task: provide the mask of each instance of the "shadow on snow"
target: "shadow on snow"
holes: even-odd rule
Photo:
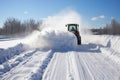
[[[72,48],[70,46],[69,48],[63,47],[59,49],[52,49],[54,53],[55,52],[63,52],[61,53],[66,52],[73,52],[71,51],[79,52],[83,52],[96,53],[100,53],[101,52],[100,49],[102,47],[104,47],[96,44],[90,43],[88,44],[76,45],[76,46]]]

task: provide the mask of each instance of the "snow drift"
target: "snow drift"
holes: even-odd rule
[[[99,46],[100,50],[103,54],[105,56],[107,57],[105,58],[108,58],[113,61],[114,61],[119,64],[120,64],[120,46],[119,48],[120,42],[120,37],[119,36],[105,35],[85,35],[87,36],[83,37],[85,39],[83,39],[86,45],[87,44],[92,43],[93,44],[97,44],[95,45]]]
[[[23,44],[19,44],[15,46],[7,49],[2,49],[1,47],[0,52],[0,64],[4,63],[6,61],[12,57],[16,55],[18,55],[26,50],[25,49],[25,48]]]

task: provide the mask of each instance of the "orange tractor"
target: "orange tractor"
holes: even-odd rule
[[[68,27],[68,31],[71,32],[76,36],[77,40],[77,44],[80,45],[81,45],[81,37],[79,33],[79,32],[78,28],[79,30],[79,25],[77,24],[67,24],[66,27]]]

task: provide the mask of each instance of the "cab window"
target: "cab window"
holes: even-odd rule
[[[76,26],[72,25],[69,26],[69,31],[76,31]]]

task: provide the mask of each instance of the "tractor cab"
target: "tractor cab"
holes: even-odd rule
[[[78,25],[76,24],[68,24],[68,31],[73,32],[79,31],[78,30]]]
[[[79,33],[79,29],[78,31],[79,27],[79,25],[77,24],[67,24],[66,27],[67,27],[69,32],[71,32],[76,36],[77,40],[77,44],[80,45],[81,45],[81,37]]]

